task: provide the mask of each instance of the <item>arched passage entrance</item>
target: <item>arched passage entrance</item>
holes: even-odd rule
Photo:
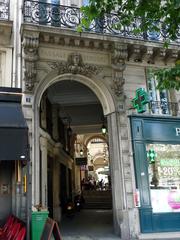
[[[79,75],[70,74],[66,74],[59,76],[55,76],[55,73],[52,73],[48,75],[44,81],[40,83],[36,90],[35,94],[34,105],[34,115],[32,141],[34,143],[32,147],[32,153],[33,171],[34,173],[32,182],[34,191],[32,197],[34,205],[40,202],[42,202],[45,206],[49,200],[47,197],[47,187],[48,171],[51,171],[51,159],[54,153],[58,152],[59,145],[51,141],[47,142],[48,134],[43,134],[42,128],[39,128],[39,122],[43,120],[40,119],[39,112],[43,106],[40,106],[43,95],[50,87],[58,83],[65,82],[78,82],[80,85],[85,86],[96,96],[102,107],[103,115],[107,117],[110,145],[110,153],[112,165],[111,172],[112,170],[112,185],[113,205],[114,225],[116,233],[119,234],[121,229],[121,235],[123,235],[123,231],[127,233],[127,216],[125,222],[124,221],[124,212],[126,208],[126,200],[123,179],[123,174],[121,160],[121,155],[120,144],[118,135],[119,133],[118,124],[118,120],[117,115],[115,111],[115,105],[112,97],[106,86],[100,81],[96,79],[93,80],[89,78]],[[73,173],[69,173],[69,175],[64,176],[68,183],[68,178]],[[54,212],[57,214],[55,207],[53,207]],[[53,129],[49,130],[53,132]],[[59,198],[56,195],[55,198]],[[123,227],[124,223],[126,225]],[[43,174],[43,178],[41,177]]]

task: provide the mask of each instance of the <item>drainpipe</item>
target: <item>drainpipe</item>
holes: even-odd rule
[[[10,12],[12,12],[14,13],[13,18],[13,51],[12,74],[12,81],[11,86],[14,87],[21,87],[21,68],[20,70],[21,62],[21,46],[20,29],[20,25],[22,22],[22,14],[19,13],[22,13],[23,0],[19,1],[18,0],[13,2],[13,5]]]
[[[17,63],[16,63],[17,47],[17,28],[18,30],[17,21],[17,9],[18,1],[14,1],[13,5],[11,9],[11,10],[14,9],[13,22],[13,51],[12,68],[12,84],[11,82],[12,87],[17,87],[17,74],[16,70],[17,66],[16,68]]]

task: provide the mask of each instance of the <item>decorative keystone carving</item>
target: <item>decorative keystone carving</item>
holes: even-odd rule
[[[123,87],[125,82],[123,75],[123,73],[126,67],[125,60],[126,60],[128,55],[127,46],[126,44],[116,44],[114,50],[113,54],[112,55],[112,60],[113,78],[113,82],[111,86],[111,88],[114,92],[114,94],[118,97],[122,95],[123,95],[123,91],[124,91]]]
[[[24,62],[24,73],[25,89],[28,91],[32,91],[34,87],[34,84],[36,80],[37,71],[36,67],[36,63],[38,59],[38,54],[39,38],[39,34],[34,35],[36,36],[24,36],[23,43],[24,50],[23,54]]]
[[[54,62],[49,64],[49,66],[53,69],[58,71],[58,74],[69,73],[76,74],[80,74],[88,76],[90,76],[94,74],[97,75],[100,71],[101,69],[94,65],[88,64],[84,64],[83,61],[81,54],[77,53],[73,53],[69,55],[67,62],[61,61]]]

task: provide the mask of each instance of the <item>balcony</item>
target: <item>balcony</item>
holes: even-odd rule
[[[150,101],[144,108],[143,106],[145,114],[152,115],[171,116],[178,117],[180,114],[180,109],[177,102],[170,102],[164,101],[160,100],[162,101]],[[138,110],[131,106],[131,107],[127,109],[133,111],[130,113],[129,114],[137,112],[137,111]],[[143,112],[138,112],[141,113]],[[141,106],[142,108],[142,105]]]
[[[56,27],[63,29],[69,29],[77,31],[77,28],[83,17],[83,15],[79,8],[75,7],[66,6],[47,3],[36,1],[24,0],[24,23],[30,23],[40,25],[48,25]],[[115,28],[116,23],[120,22],[120,18],[115,14],[107,14],[101,19],[94,20],[91,24],[88,29],[84,29],[83,31],[92,33],[108,35],[124,38],[140,40],[155,42],[162,42],[169,38],[166,31],[166,26],[161,22],[155,24],[161,24],[161,32],[147,32],[136,34],[134,30],[144,22],[140,19],[135,19],[131,26],[123,27],[120,29]],[[180,31],[177,33],[178,37],[175,43],[177,44],[180,43]]]
[[[160,101],[150,101],[149,106],[149,110],[151,114],[165,115],[178,116],[180,108],[179,110],[179,108],[178,103],[174,102]]]

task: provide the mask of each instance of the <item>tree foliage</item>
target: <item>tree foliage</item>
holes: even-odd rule
[[[87,24],[95,19],[102,18],[106,14],[114,12],[120,17],[118,22],[115,24],[120,25],[128,26],[133,22],[135,18],[143,18],[143,24],[139,25],[137,30],[142,31],[150,31],[154,30],[157,31],[161,31],[162,25],[156,23],[163,21],[163,25],[169,37],[169,40],[175,40],[180,34],[179,28],[180,20],[180,0],[120,0],[89,0],[89,5],[82,7],[82,11],[84,12],[85,16],[83,23]]]
[[[166,47],[170,42],[175,40],[180,37],[180,0],[89,0],[89,5],[81,8],[85,16],[82,21],[81,25],[79,29],[88,28],[91,22],[96,19],[100,19],[106,14],[114,12],[118,15],[120,21],[116,23],[117,27],[128,26],[133,22],[135,18],[139,18],[143,19],[143,24],[140,25],[134,30],[138,33],[147,31],[151,31],[162,32],[163,28],[166,33],[167,38],[165,43]],[[158,88],[163,89],[167,89],[174,88],[179,91],[180,87],[180,64],[178,60],[176,64],[172,69],[161,69],[155,72],[158,82],[159,80]]]
[[[179,90],[180,88],[180,61],[178,60],[175,65],[175,66],[171,68],[167,68],[156,70],[154,73],[157,78],[158,82],[157,88],[160,90],[167,89],[174,89]]]

